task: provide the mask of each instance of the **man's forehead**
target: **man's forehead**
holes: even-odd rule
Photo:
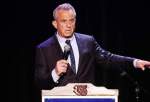
[[[71,18],[75,18],[75,17],[74,13],[70,10],[62,10],[58,11],[56,15],[60,17],[64,17],[64,18],[68,17]]]

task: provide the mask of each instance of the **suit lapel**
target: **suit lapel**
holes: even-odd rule
[[[53,48],[55,52],[52,53],[56,53],[57,56],[58,54],[58,59],[62,58],[63,56],[63,52],[57,38],[55,34],[53,37],[53,43],[54,41],[53,46]]]
[[[84,46],[83,46],[82,42],[83,44],[83,40],[80,39],[82,39],[78,33],[75,33],[75,37],[76,37],[77,44],[79,51],[79,63],[77,75],[81,73],[79,72],[81,72],[83,68],[81,67],[83,56],[82,57],[83,53],[83,50],[82,50]]]

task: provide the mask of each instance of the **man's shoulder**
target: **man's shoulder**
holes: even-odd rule
[[[44,48],[50,46],[54,43],[54,36],[52,36],[50,37],[36,46],[38,48]]]
[[[76,36],[80,38],[87,39],[91,39],[92,38],[93,40],[93,36],[88,34],[80,33],[75,33],[75,37]]]

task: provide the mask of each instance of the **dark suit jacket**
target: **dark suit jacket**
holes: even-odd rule
[[[65,84],[72,83],[93,83],[94,85],[95,75],[94,77],[95,71],[95,66],[96,64],[107,63],[129,64],[133,64],[133,58],[116,55],[104,50],[100,46],[95,40],[92,36],[76,33],[75,34],[75,38],[76,36],[77,43],[79,50],[79,66],[77,74],[74,74],[70,67],[67,71],[59,80],[59,83],[56,84],[53,80],[51,74],[52,71],[55,67],[56,61],[62,59],[63,57],[63,53],[56,37],[56,35],[53,36],[39,45],[37,46],[36,53],[35,73],[35,81],[37,85],[38,85],[40,89],[50,89],[56,86],[67,85]]]

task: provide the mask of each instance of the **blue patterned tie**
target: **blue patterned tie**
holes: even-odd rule
[[[74,73],[76,73],[75,58],[74,55],[70,41],[71,40],[66,40],[66,45],[67,43],[70,47],[70,57],[71,63],[71,67]]]

